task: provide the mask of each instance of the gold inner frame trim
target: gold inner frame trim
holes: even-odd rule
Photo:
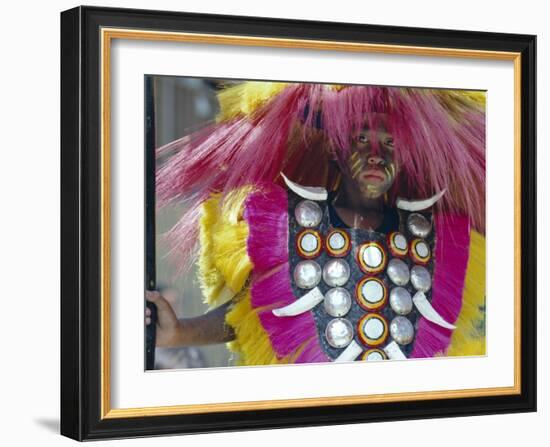
[[[521,394],[521,265],[520,261],[521,247],[521,53],[445,48],[296,39],[270,38],[245,36],[149,31],[135,29],[101,28],[101,36],[101,200],[101,365],[100,372],[101,394],[101,419],[172,415],[288,408],[301,408],[330,405],[347,405],[371,403],[509,395]],[[297,399],[272,400],[132,408],[111,408],[110,365],[110,153],[110,97],[111,43],[113,39],[195,43],[221,45],[254,46],[331,51],[360,52],[418,56],[430,56],[513,61],[514,65],[514,222],[515,283],[514,292],[514,386],[503,387],[346,396],[333,396]]]

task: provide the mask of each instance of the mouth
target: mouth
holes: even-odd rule
[[[380,170],[371,169],[364,172],[360,175],[360,179],[364,181],[374,182],[379,183],[383,182],[386,180],[386,176],[384,172]]]

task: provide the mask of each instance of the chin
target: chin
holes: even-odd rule
[[[381,189],[376,189],[376,190],[368,188],[361,188],[361,196],[365,198],[366,199],[372,200],[373,199],[377,199],[383,196],[385,192],[385,190]]]

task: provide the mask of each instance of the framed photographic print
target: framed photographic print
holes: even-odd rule
[[[61,434],[80,440],[228,430],[299,426],[527,411],[536,410],[535,36],[85,7],[61,13],[62,193],[62,353]]]

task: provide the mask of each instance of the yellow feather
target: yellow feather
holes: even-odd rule
[[[225,287],[235,294],[243,288],[249,276],[252,265],[247,253],[248,226],[242,215],[244,202],[248,194],[253,190],[249,187],[243,187],[230,194],[221,202],[220,194],[214,194],[202,204],[199,239],[200,243],[199,260],[199,280],[205,302],[212,306],[221,304],[220,300],[230,298],[227,294],[219,295]]]
[[[278,358],[272,347],[268,334],[264,330],[259,318],[258,313],[260,309],[253,309],[251,306],[250,290],[247,288],[241,292],[239,296],[235,297],[234,303],[226,315],[225,320],[228,325],[232,327],[235,333],[235,340],[227,344],[228,348],[236,355],[235,364],[240,365],[250,365],[285,364],[294,363],[296,359],[307,346],[312,339],[308,340],[299,346],[294,352],[283,358]]]
[[[199,279],[205,302],[213,307],[219,305],[222,297],[228,297],[220,293],[227,287],[236,295],[232,298],[234,303],[226,314],[226,323],[234,329],[236,339],[228,344],[228,348],[238,355],[236,360],[237,364],[257,365],[266,364],[286,363],[291,359],[278,359],[272,348],[269,338],[262,326],[256,310],[251,308],[250,291],[246,286],[252,267],[246,248],[248,233],[248,227],[243,217],[243,206],[248,194],[253,191],[253,187],[243,187],[230,194],[222,201],[220,194],[214,194],[202,204],[200,227]]]
[[[453,356],[485,355],[485,285],[485,237],[478,232],[472,231],[470,241],[470,251],[465,282],[465,286],[461,311],[455,324],[457,328],[454,330],[450,345],[446,355]]]
[[[473,91],[465,91],[461,93],[465,94],[464,95],[480,105],[484,106],[486,102],[486,96],[485,92]]]
[[[247,81],[227,88],[218,93],[217,97],[220,107],[220,111],[217,116],[217,122],[225,121],[240,116],[245,116],[250,115],[266,102],[281,92],[289,84],[280,82]],[[481,108],[485,106],[486,97],[485,92],[477,91],[440,90],[439,93],[444,102],[451,104],[458,100],[476,102]],[[345,89],[348,85],[330,84],[327,88],[338,91]]]
[[[215,262],[213,254],[213,232],[218,220],[218,212],[219,196],[214,196],[202,204],[201,215],[199,223],[199,241],[200,245],[198,261],[198,272],[199,282],[205,303],[210,304],[214,303],[225,285],[225,281],[222,274],[215,266]]]
[[[256,311],[251,307],[250,292],[247,288],[241,296],[235,299],[235,303],[230,309],[226,315],[226,323],[234,329],[236,339],[228,344],[229,349],[238,355],[236,363],[242,365],[259,365],[285,363],[285,360],[278,360],[276,355],[272,348],[269,338],[262,326]]]
[[[221,91],[218,95],[218,99],[220,106],[220,111],[217,117],[217,122],[225,121],[240,115],[249,115],[271,98],[279,93],[288,85],[287,83],[250,81],[233,86]]]

